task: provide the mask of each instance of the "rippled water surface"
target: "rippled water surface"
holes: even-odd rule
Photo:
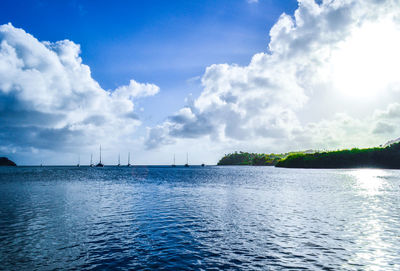
[[[400,171],[363,169],[357,170],[316,170],[282,169],[267,167],[197,167],[183,168],[157,167],[109,168],[25,167],[12,168],[4,167],[0,169],[0,270],[52,270],[56,269],[101,270],[147,269],[168,270],[211,270],[215,269],[250,270],[400,270]]]

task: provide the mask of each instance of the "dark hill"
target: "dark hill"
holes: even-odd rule
[[[374,148],[360,149],[356,148],[349,150],[342,150],[326,152],[318,152],[311,154],[300,153],[291,155],[279,161],[276,165],[277,167],[296,168],[359,168],[363,167],[380,168],[400,169],[400,143],[395,143],[383,148]]]
[[[16,164],[12,161],[5,157],[0,157],[0,166],[16,166]]]
[[[279,160],[285,156],[286,155],[280,154],[263,154],[243,152],[236,152],[228,154],[227,154],[223,157],[222,157],[218,163],[218,165],[246,165],[267,166],[272,166],[276,164]]]

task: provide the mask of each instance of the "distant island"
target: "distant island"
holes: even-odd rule
[[[272,166],[288,168],[357,168],[366,167],[377,168],[400,169],[400,143],[394,143],[385,147],[368,148],[362,149],[357,148],[333,151],[315,152],[310,151],[289,153],[285,154],[260,154],[241,152],[237,152],[226,155],[218,162],[218,165],[257,165]]]
[[[5,157],[0,157],[0,166],[16,166],[16,163],[15,163],[7,158]]]

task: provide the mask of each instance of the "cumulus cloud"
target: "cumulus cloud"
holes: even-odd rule
[[[89,146],[103,142],[110,142],[119,140],[123,137],[130,138],[137,127],[141,123],[135,112],[135,100],[143,97],[155,95],[160,89],[154,84],[144,84],[131,80],[128,85],[119,87],[114,90],[104,90],[91,75],[90,68],[82,62],[80,55],[80,46],[69,40],[53,42],[42,42],[24,31],[9,24],[0,25],[0,147],[4,149],[27,148],[54,150],[63,150],[80,146]]]
[[[374,119],[377,120],[385,120],[389,121],[394,120],[400,120],[400,104],[398,103],[393,103],[389,105],[388,106],[386,109],[382,110],[376,110],[374,113]]]
[[[387,91],[388,87],[394,89],[400,85],[395,71],[399,71],[400,55],[396,47],[400,40],[394,38],[399,32],[400,5],[398,1],[350,0],[319,1],[309,0],[300,0],[294,15],[282,14],[270,31],[269,52],[255,54],[247,66],[219,64],[209,66],[201,79],[203,90],[199,97],[171,116],[163,123],[153,128],[148,128],[147,147],[155,148],[162,144],[174,143],[176,138],[207,138],[213,141],[226,142],[268,142],[272,148],[279,144],[282,150],[295,146],[301,148],[317,146],[330,148],[361,142],[361,138],[368,136],[361,144],[373,144],[396,131],[392,122],[378,120],[373,106],[369,112],[370,115],[364,118],[353,117],[346,113],[356,104]],[[323,112],[328,112],[328,118],[314,116]]]
[[[373,118],[371,122],[374,124],[373,133],[376,134],[387,134],[391,135],[399,132],[398,128],[400,121],[400,104],[398,103],[391,103],[393,104],[389,104],[385,110],[376,110],[373,115]]]
[[[397,128],[393,125],[383,122],[378,122],[374,128],[373,131],[373,133],[378,134],[392,134],[396,129]]]

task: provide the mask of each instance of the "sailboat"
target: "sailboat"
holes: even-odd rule
[[[185,165],[183,166],[188,167],[189,167],[188,160],[188,152],[187,154],[187,160]]]
[[[120,164],[120,153],[118,157],[118,163],[117,165],[119,168]]]
[[[77,167],[80,167],[80,156],[79,154],[78,160]]]
[[[90,164],[89,166],[92,167],[94,166],[92,160],[92,155],[91,153]]]
[[[104,164],[102,164],[101,157],[101,144],[100,146],[100,160],[98,164],[97,163],[96,167],[104,167]]]
[[[131,166],[130,161],[130,151],[128,154],[128,162],[127,167],[130,167]]]
[[[175,160],[175,153],[173,157],[173,162],[172,167],[176,167]]]

